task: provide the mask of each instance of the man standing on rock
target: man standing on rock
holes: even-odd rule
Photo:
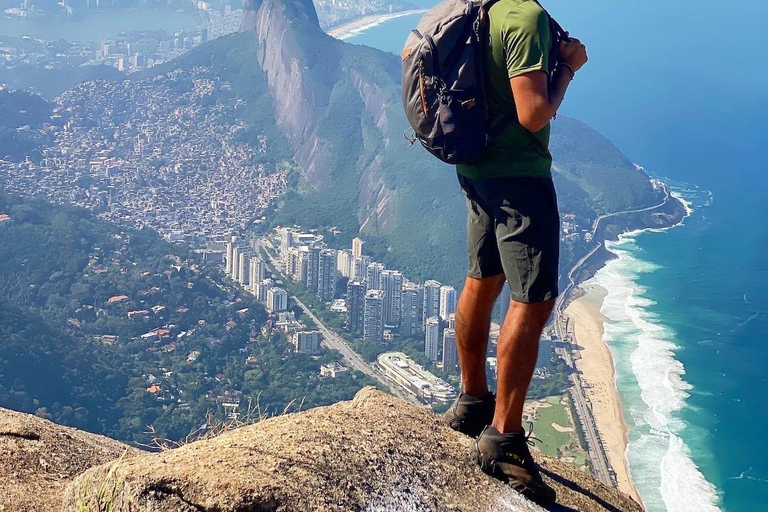
[[[528,497],[541,503],[552,503],[556,493],[542,479],[528,448],[529,441],[522,426],[523,405],[535,366],[541,333],[552,311],[558,292],[560,218],[551,172],[552,159],[549,151],[550,119],[555,115],[575,74],[587,61],[586,47],[578,40],[572,38],[560,43],[558,62],[554,69],[549,69],[552,37],[548,15],[535,0],[499,0],[489,9],[490,37],[486,67],[489,88],[487,92],[492,124],[515,117],[477,162],[457,167],[460,185],[467,199],[469,270],[456,315],[456,334],[464,391],[446,415],[445,420],[453,429],[477,437],[477,460],[484,471],[505,481]],[[498,342],[498,383],[495,397],[489,390],[486,378],[486,354],[493,305],[505,284],[510,288],[511,300]]]

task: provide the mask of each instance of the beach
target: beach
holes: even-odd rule
[[[576,346],[573,351],[576,367],[581,376],[585,392],[590,403],[598,430],[602,439],[609,461],[616,474],[619,489],[633,497],[636,501],[641,502],[639,494],[630,477],[626,456],[628,441],[628,428],[624,421],[621,402],[615,381],[615,368],[611,351],[603,339],[603,326],[604,318],[600,311],[603,300],[607,293],[602,287],[594,285],[581,286],[583,295],[576,299],[564,310],[573,325]]]
[[[354,36],[371,28],[393,19],[420,13],[426,12],[426,10],[409,10],[392,13],[388,13],[372,15],[359,18],[329,29],[327,33],[333,37],[343,40]]]

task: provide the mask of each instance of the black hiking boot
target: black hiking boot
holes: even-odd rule
[[[495,408],[495,395],[489,392],[484,397],[478,398],[465,393],[460,394],[450,408],[443,417],[443,422],[454,430],[462,433],[471,437],[477,437],[483,430],[488,425],[492,422]]]
[[[485,473],[508,484],[515,490],[527,498],[541,505],[553,504],[556,499],[556,491],[544,482],[541,476],[537,465],[530,453],[529,445],[533,445],[533,438],[530,431],[526,436],[525,431],[512,434],[502,434],[492,426],[487,426],[475,443],[475,451],[478,464]]]

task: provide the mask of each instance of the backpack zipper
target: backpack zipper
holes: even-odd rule
[[[420,96],[422,105],[422,109],[425,117],[427,120],[430,117],[428,104],[427,100],[426,85],[424,71],[424,60],[423,56],[419,59],[418,68],[419,82]]]

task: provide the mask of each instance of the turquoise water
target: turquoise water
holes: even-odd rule
[[[72,20],[48,17],[16,19],[0,15],[0,35],[19,37],[24,36],[48,40],[64,39],[70,41],[97,41],[106,36],[134,30],[162,30],[173,32],[196,26],[198,22],[196,15],[188,11],[180,12],[168,9],[159,10],[144,9],[138,10],[100,11],[89,13],[84,18]]]
[[[630,433],[629,463],[631,472],[649,512],[768,511],[768,445],[762,441],[768,418],[765,396],[768,392],[768,354],[763,346],[768,336],[768,260],[764,257],[768,244],[768,149],[768,68],[763,53],[768,41],[763,25],[768,16],[768,3],[761,0],[732,2],[681,0],[638,2],[543,0],[546,6],[572,34],[588,44],[591,61],[570,88],[562,112],[581,119],[611,138],[632,160],[671,183],[693,210],[682,226],[659,232],[636,233],[609,247],[619,256],[593,278],[610,292],[602,308],[607,318],[606,335],[617,361],[617,380]],[[408,31],[416,26],[419,15],[390,21],[349,40],[399,53]]]

